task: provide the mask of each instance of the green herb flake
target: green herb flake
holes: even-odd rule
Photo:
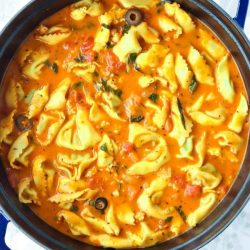
[[[177,104],[178,108],[181,118],[181,119],[184,129],[186,129],[186,124],[184,115],[182,105],[178,97],[177,99]]]
[[[106,143],[100,146],[100,150],[105,151],[103,152],[108,152],[108,149]]]
[[[113,90],[114,95],[115,95],[120,98],[121,98],[123,91],[120,89],[117,89]]]
[[[143,73],[143,72],[136,63],[135,65],[134,63],[134,69],[139,72],[142,73]]]
[[[75,90],[80,89],[83,87],[83,82],[78,82],[73,85],[73,89],[77,89]]]
[[[156,93],[152,93],[149,97],[149,99],[155,103],[156,103],[159,97]]]
[[[90,206],[95,206],[95,201],[93,200],[89,200],[88,202]]]
[[[50,68],[51,66],[51,64],[49,60],[46,60],[44,63],[44,65]]]
[[[106,44],[106,48],[109,48],[107,49],[112,48],[115,46],[113,45],[108,41]]]
[[[144,116],[142,115],[138,115],[140,116],[131,116],[130,121],[132,123],[138,123],[142,121],[143,119],[144,121]]]
[[[70,208],[70,211],[75,213],[79,210],[78,206],[74,205],[73,204]]]
[[[110,30],[111,29],[111,25],[103,24],[102,23],[102,27],[103,27]]]
[[[74,58],[74,60],[75,62],[80,63],[84,62],[84,57],[81,53],[77,56],[79,57]]]
[[[173,216],[170,216],[168,217],[163,221],[167,222],[171,222],[173,220]]]
[[[194,76],[192,80],[192,81],[189,86],[189,91],[192,95],[197,88],[198,86],[198,84],[196,80]]]
[[[95,26],[95,24],[91,22],[89,22],[86,24],[86,28],[89,29],[96,27]]]
[[[137,54],[135,53],[131,53],[128,58],[128,64],[135,64],[137,56]]]
[[[163,0],[159,1],[156,5],[157,6],[161,6],[165,4],[166,3],[171,3],[174,1],[170,0]]]
[[[125,24],[122,29],[122,35],[123,35],[127,34],[131,27],[130,25],[126,24]]]
[[[182,206],[177,206],[179,207],[175,206],[175,209],[179,214],[183,220],[184,221],[186,221],[186,216],[182,209]]]
[[[53,71],[53,72],[57,74],[59,70],[58,65],[55,63],[53,63],[51,67],[51,68]]]
[[[99,75],[100,74],[96,71],[93,72],[94,77],[98,77]]]

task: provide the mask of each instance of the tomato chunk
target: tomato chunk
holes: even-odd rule
[[[184,189],[186,185],[186,175],[184,174],[180,174],[175,176],[172,178],[173,183],[178,187]]]
[[[133,144],[129,142],[125,142],[121,145],[123,146],[121,147],[123,152],[127,153],[131,153],[134,149],[134,144]]]
[[[92,37],[87,37],[85,38],[84,38],[83,42],[80,48],[80,50],[83,55],[87,52],[91,50],[92,50],[92,49],[94,46],[94,38]]]
[[[120,62],[118,57],[111,51],[108,51],[106,54],[107,70],[113,73],[117,73],[122,70],[125,70],[126,68],[126,64],[122,62]]]
[[[90,108],[88,104],[86,102],[85,97],[83,93],[84,92],[82,92],[78,90],[72,90],[70,93],[69,97],[69,101],[73,104],[78,104],[84,108],[88,109]]]
[[[202,193],[202,189],[200,185],[197,185],[187,184],[185,188],[184,195],[187,197],[195,198],[199,198],[200,197]]]

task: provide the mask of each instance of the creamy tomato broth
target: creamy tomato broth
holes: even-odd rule
[[[43,22],[22,44],[7,69],[2,88],[0,132],[1,154],[10,184],[17,192],[20,202],[28,204],[35,213],[49,224],[64,233],[84,242],[100,246],[119,248],[144,247],[165,241],[180,234],[193,227],[209,214],[225,195],[236,177],[242,162],[246,148],[248,133],[248,99],[240,73],[230,53],[211,30],[175,3],[148,1],[103,1],[83,0],[65,8]]]

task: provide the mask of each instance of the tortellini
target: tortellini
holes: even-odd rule
[[[189,214],[187,218],[187,222],[189,225],[189,226],[193,227],[197,224],[210,212],[212,208],[215,204],[217,200],[217,197],[215,193],[208,193],[208,194],[201,198],[199,207],[190,214]]]
[[[45,85],[39,88],[40,89],[35,90],[33,95],[29,104],[29,116],[27,117],[31,118],[39,114],[43,109],[45,105],[48,101],[49,98],[48,93],[48,85]]]
[[[214,85],[214,80],[211,67],[209,66],[205,60],[205,58],[201,55],[199,51],[192,46],[191,46],[189,50],[188,59],[187,57],[189,64],[190,64],[195,75],[196,80],[201,84]]]
[[[56,89],[50,94],[50,97],[48,102],[45,107],[45,110],[51,110],[62,109],[65,107],[66,103],[66,94],[69,88],[71,83],[71,79],[69,78],[65,78],[64,80],[60,82]]]
[[[169,49],[164,47],[164,46],[156,44],[153,44],[149,49],[149,50],[138,55],[138,56],[136,59],[136,63],[139,67],[141,70],[145,70],[147,68],[153,68],[158,66],[163,58],[165,57],[169,50]]]
[[[173,212],[173,208],[171,207],[165,208],[161,208],[161,207],[157,205],[152,201],[157,201],[160,199],[163,194],[164,189],[168,186],[168,181],[160,177],[151,182],[150,186],[144,190],[138,199],[137,203],[138,203],[139,208],[143,211],[149,216],[160,219],[164,219],[168,217]]]
[[[222,179],[222,177],[220,173],[218,171],[212,164],[208,163],[203,166],[199,168],[194,168],[190,169],[187,173],[188,178],[192,181],[193,184],[203,186],[204,190],[211,190],[216,188],[220,183]]]
[[[46,157],[42,155],[40,155],[36,157],[33,162],[33,166],[32,170],[34,182],[37,188],[41,193],[44,197],[47,193],[47,191],[51,191],[53,183],[54,176],[55,174],[55,170],[50,167],[46,165],[46,161],[47,161]]]
[[[93,146],[101,140],[100,136],[96,131],[92,124],[90,123],[87,110],[82,109],[79,106],[76,115],[73,115],[69,120],[62,128],[59,132],[57,136],[56,141],[57,145],[63,147],[70,149],[79,151],[84,150],[92,146]]]
[[[152,132],[138,124],[130,124],[129,127],[129,142],[134,143],[135,146],[139,148],[143,146],[145,144],[151,142],[155,142],[156,144],[154,151],[153,151],[149,153],[140,161],[134,164],[127,170],[127,174],[132,175],[143,175],[157,171],[162,165],[168,161],[170,157],[168,149],[166,142],[159,134]]]
[[[117,219],[122,223],[129,225],[135,225],[135,214],[132,210],[132,209],[128,204],[124,203],[125,204],[121,204],[118,208],[117,206],[116,213]]]
[[[156,3],[156,1],[154,0],[146,0],[142,1],[138,0],[119,0],[120,3],[126,8],[136,7],[137,8],[143,8],[148,9]]]
[[[12,79],[6,91],[5,96],[5,101],[8,108],[12,110],[12,109],[16,109],[19,101],[21,101],[24,97],[24,92],[22,87],[20,83],[16,82],[13,80]]]
[[[195,25],[191,18],[189,14],[188,14],[182,9],[181,9],[179,4],[175,3],[170,3],[166,2],[164,6],[165,8],[165,12],[166,12],[168,16],[173,17],[175,20],[182,28],[186,33],[193,31],[195,29]]]
[[[31,179],[29,178],[25,178],[21,180],[18,185],[18,195],[20,202],[27,204],[32,203],[34,203],[38,205],[42,205],[41,204],[39,200],[38,195],[36,191],[31,185]]]
[[[179,146],[181,146],[185,143],[186,139],[187,138],[188,138],[192,130],[192,127],[193,125],[190,119],[189,120],[185,114],[183,114],[183,115],[185,122],[185,128],[184,126],[182,118],[179,107],[178,106],[178,101],[176,97],[173,97],[171,101],[171,106],[173,125],[173,130],[169,133],[170,136],[178,141]]]
[[[219,145],[223,147],[229,147],[230,151],[235,154],[237,154],[239,150],[240,150],[242,146],[244,141],[240,136],[235,133],[231,131],[222,131],[216,134],[215,134],[214,138],[218,140]]]
[[[79,216],[72,212],[64,210],[62,210],[57,215],[59,220],[60,220],[64,219],[68,225],[70,230],[71,231],[73,235],[91,235],[90,230],[87,225],[85,221]]]
[[[186,61],[180,53],[177,53],[176,57],[175,66],[175,73],[178,80],[182,88],[187,89],[191,82],[193,78],[193,73],[190,69]]]
[[[36,138],[39,143],[43,146],[46,146],[50,144],[55,138],[60,129],[63,124],[65,117],[64,113],[59,111],[52,111],[49,113],[42,113],[40,116],[36,129]]]
[[[22,165],[26,167],[30,164],[29,163],[28,157],[32,152],[34,149],[34,145],[31,144],[28,137],[29,136],[29,132],[24,132],[26,133],[21,134],[12,144],[8,154],[8,159],[12,168],[19,169],[20,169]]]
[[[9,115],[3,118],[0,122],[0,143],[4,142],[11,145],[12,139],[10,136],[13,130],[14,124],[13,118],[15,114],[15,110],[13,110]]]
[[[25,57],[25,61],[23,62],[22,69],[23,74],[30,78],[34,80],[39,80],[39,78],[45,65],[45,63],[49,58],[50,54],[49,53],[46,49],[42,48],[38,49],[40,50],[33,51],[28,54],[27,53],[27,57]]]
[[[94,16],[98,16],[102,14],[104,11],[104,9],[102,3],[98,1],[92,0],[83,0],[77,2],[71,6],[71,12],[70,14],[71,18],[77,21],[81,21],[85,19],[86,15]]]
[[[108,137],[109,136],[105,134],[103,137],[103,138],[99,145],[98,156],[97,164],[100,168],[113,166],[112,165],[114,158],[118,151],[118,147],[114,141]]]
[[[220,125],[225,121],[226,117],[226,109],[220,104],[219,103],[218,108],[214,108],[216,109],[210,111],[208,110],[201,112],[200,110],[202,106],[205,101],[205,97],[203,94],[201,97],[197,99],[195,103],[190,107],[187,109],[189,114],[193,120],[200,124],[204,126],[216,126]]]
[[[225,100],[229,102],[229,103],[233,103],[235,96],[234,84],[233,83],[230,78],[229,68],[228,63],[228,55],[226,55],[219,61],[216,67],[216,74],[215,72],[216,77],[217,87],[219,92]]]
[[[233,116],[229,124],[228,123],[228,128],[237,133],[240,133],[242,130],[244,123],[244,122],[248,115],[248,104],[246,98],[241,94],[239,103]]]
[[[147,43],[152,44],[157,43],[159,42],[158,33],[147,25],[147,23],[143,22],[142,23],[135,27],[134,26],[129,29],[128,33],[123,36],[122,37],[118,43],[114,46],[113,51],[118,57],[120,61],[126,63],[128,62],[128,58],[130,54],[134,53],[139,54],[137,53],[141,52],[142,48],[138,40],[141,38]]]
[[[199,29],[199,33],[201,41],[202,46],[203,46],[208,53],[215,59],[219,59],[223,57],[226,53],[226,51],[224,47],[209,34],[209,33],[202,29]]]
[[[107,211],[105,216],[105,220],[101,219],[94,216],[89,209],[85,209],[81,214],[83,218],[83,219],[96,228],[110,235],[116,235],[116,236],[120,234],[120,229],[116,219],[114,209],[112,205],[111,204]]]
[[[159,25],[161,29],[164,33],[172,32],[174,31],[175,33],[173,37],[176,38],[178,38],[182,33],[182,28],[178,25],[172,20],[169,18],[165,16],[160,16],[158,19]]]
[[[69,28],[64,27],[61,25],[51,26],[53,27],[47,28],[47,27],[42,25],[42,26],[39,27],[39,35],[36,36],[36,39],[40,41],[49,45],[56,45],[68,38],[71,34],[71,32]]]

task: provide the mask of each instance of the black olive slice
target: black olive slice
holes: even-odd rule
[[[32,129],[33,125],[32,121],[25,116],[26,115],[21,114],[17,116],[16,116],[14,120],[15,122],[15,126],[16,124],[17,129],[23,132],[27,131]]]
[[[125,19],[127,24],[131,26],[136,26],[140,24],[142,22],[143,18],[143,14],[140,10],[134,9],[130,9],[126,12]]]
[[[100,197],[96,199],[95,204],[96,205],[94,205],[96,209],[102,211],[102,212],[107,208],[108,204],[108,203],[107,199],[103,197]]]

